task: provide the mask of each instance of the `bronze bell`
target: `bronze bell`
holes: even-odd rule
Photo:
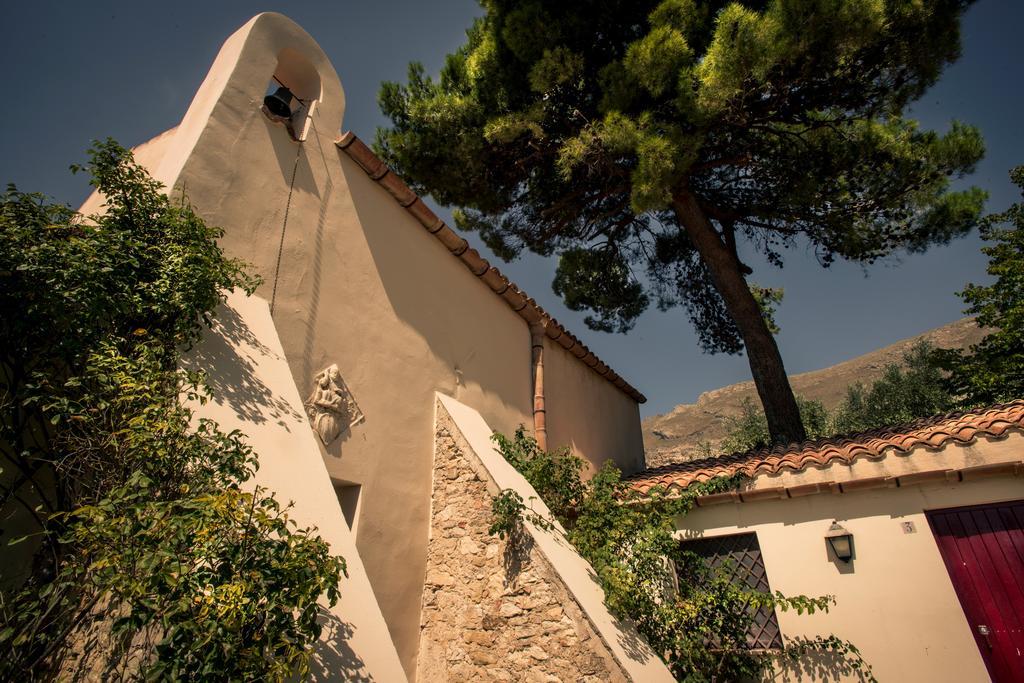
[[[293,96],[290,90],[284,86],[280,86],[273,94],[267,95],[264,99],[264,105],[267,111],[273,116],[285,119],[290,118],[292,114],[291,103]]]

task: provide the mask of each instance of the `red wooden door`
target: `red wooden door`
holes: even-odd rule
[[[1024,683],[1024,501],[930,511],[927,516],[952,581],[991,677],[997,683]]]

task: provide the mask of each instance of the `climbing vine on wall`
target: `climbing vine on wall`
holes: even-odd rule
[[[135,678],[171,680],[289,680],[308,671],[312,644],[320,634],[318,600],[324,593],[333,605],[345,564],[313,530],[297,528],[286,509],[265,489],[245,485],[258,464],[240,432],[225,433],[209,420],[195,420],[187,405],[210,397],[201,375],[179,369],[179,352],[196,342],[229,288],[254,289],[256,282],[242,263],[226,258],[215,243],[221,232],[206,225],[186,204],[172,201],[120,145],[109,141],[94,145],[85,169],[107,201],[104,215],[88,218],[10,186],[0,202],[0,579],[0,679]]]
[[[779,652],[753,651],[746,647],[746,636],[756,610],[763,607],[809,613],[828,609],[835,602],[831,596],[811,597],[759,592],[740,585],[729,576],[729,567],[715,570],[694,553],[685,551],[674,534],[676,519],[693,508],[696,497],[736,489],[739,477],[722,477],[693,485],[685,491],[668,496],[656,490],[641,499],[631,492],[615,466],[609,462],[585,482],[582,477],[583,462],[564,448],[547,453],[520,427],[511,438],[497,433],[492,437],[504,457],[527,479],[566,532],[568,540],[593,567],[604,590],[606,603],[613,615],[630,618],[678,679],[697,682],[738,680],[764,673],[775,659],[796,660],[811,651],[830,656],[833,667],[873,682],[871,670],[853,644],[831,635],[793,640]],[[515,513],[530,515],[519,495],[512,499],[504,491],[492,503],[495,514],[491,535],[514,536],[522,520]]]

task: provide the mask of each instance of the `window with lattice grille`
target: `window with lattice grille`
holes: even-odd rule
[[[771,592],[756,533],[745,533],[732,535],[682,541],[682,549],[693,553],[704,559],[711,567],[727,571],[730,580],[737,584],[765,593]],[[770,607],[763,607],[755,611],[751,610],[753,619],[747,633],[746,646],[751,649],[783,648],[781,633],[775,611]]]

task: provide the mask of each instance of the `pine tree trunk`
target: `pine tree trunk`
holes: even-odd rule
[[[739,263],[733,252],[728,249],[692,194],[682,191],[674,197],[673,208],[677,218],[710,271],[714,285],[736,325],[743,340],[753,379],[766,416],[771,439],[778,444],[803,441],[806,437],[795,398],[773,335],[769,330],[761,311],[741,272]]]

